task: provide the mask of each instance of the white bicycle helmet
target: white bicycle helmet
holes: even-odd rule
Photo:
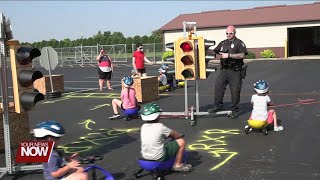
[[[34,137],[38,138],[42,138],[46,136],[61,137],[65,135],[65,131],[62,125],[59,123],[55,121],[45,121],[47,122],[43,122],[37,125],[35,129],[33,129]]]
[[[269,91],[268,88],[268,83],[264,80],[259,80],[254,84],[254,88],[257,93],[261,93],[261,94],[263,93],[267,93]]]
[[[164,63],[161,67],[161,69],[168,70],[169,68],[169,66],[165,64]]]

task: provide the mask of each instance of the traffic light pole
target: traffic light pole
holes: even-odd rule
[[[6,70],[7,68],[6,61],[5,40],[5,18],[3,14],[1,14],[0,21],[0,32],[1,30],[0,38],[1,36],[0,44],[1,68],[1,93],[2,99],[3,119],[4,140],[5,149],[6,163],[6,169],[3,171],[1,171],[0,178],[5,174],[8,173],[6,172],[12,173],[11,151],[10,146],[10,139],[9,118],[9,112],[8,107],[9,109],[8,98],[8,93],[7,74]]]
[[[34,165],[18,166],[14,166],[12,162],[11,151],[10,133],[9,118],[9,113],[8,92],[7,74],[6,53],[5,44],[8,34],[7,36],[6,29],[5,17],[1,12],[0,17],[0,47],[1,79],[1,94],[2,98],[3,120],[3,125],[4,139],[5,153],[6,167],[0,167],[0,180],[4,175],[9,174],[13,174],[11,173],[21,171],[36,170],[43,169],[41,165]]]
[[[196,27],[196,22],[188,22],[184,21],[183,24],[184,41],[191,40],[193,40],[194,48],[193,46],[194,56],[194,70],[195,90],[195,107],[191,106],[189,111],[188,102],[188,81],[185,77],[185,112],[162,112],[161,115],[166,116],[183,116],[187,118],[190,117],[190,124],[194,126],[196,122],[195,116],[210,115],[208,112],[200,112],[199,107],[199,79],[202,79],[205,74],[203,74],[203,70],[210,73],[216,71],[216,68],[212,69],[206,68],[203,63],[208,59],[213,59],[216,57],[211,55],[207,56],[205,53],[205,49],[215,45],[215,41],[210,41],[192,37],[193,36],[197,36]],[[214,114],[221,115],[230,115],[232,111],[220,111]],[[179,46],[172,45],[172,43],[168,43],[168,48],[177,50],[175,49]],[[176,74],[178,66],[176,64],[180,60],[175,59],[176,70]],[[200,60],[201,59],[201,63]]]

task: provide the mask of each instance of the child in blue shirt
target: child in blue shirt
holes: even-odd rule
[[[52,151],[51,155],[47,163],[43,163],[44,177],[45,180],[88,180],[88,174],[84,172],[84,168],[80,167],[80,162],[74,159],[77,154],[73,154],[70,159],[70,162],[65,162],[61,155],[55,148],[60,137],[64,136],[65,132],[63,127],[60,123],[53,121],[48,121],[39,123],[33,131],[35,137],[40,141],[55,141],[55,146]]]

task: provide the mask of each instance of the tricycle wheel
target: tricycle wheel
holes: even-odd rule
[[[246,129],[244,129],[246,134],[250,134],[249,133],[251,127],[248,125],[246,125],[245,128]]]
[[[268,130],[265,128],[263,128],[262,131],[264,135],[267,135],[268,134]]]
[[[140,169],[136,171],[135,170],[134,175],[137,179],[141,177],[141,173],[143,172],[143,169]]]

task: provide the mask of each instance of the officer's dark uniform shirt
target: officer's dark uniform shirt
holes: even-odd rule
[[[241,39],[236,38],[232,40],[225,39],[227,40],[225,40],[220,42],[216,48],[215,47],[214,52],[218,54],[220,52],[234,54],[243,53],[248,54],[247,51],[245,44],[240,40]],[[225,65],[233,67],[242,67],[244,64],[243,59],[238,59],[226,58],[224,64],[225,62]]]

